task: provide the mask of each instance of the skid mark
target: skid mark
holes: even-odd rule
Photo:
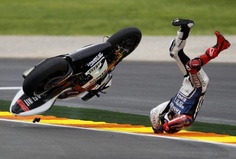
[[[142,134],[146,134],[150,136],[155,136],[170,137],[188,139],[200,141],[213,142],[221,143],[225,143],[229,144],[236,145],[236,136],[232,136],[224,134],[207,133],[190,131],[183,130],[177,133],[173,134],[154,134],[151,127],[147,127],[142,125],[120,124],[114,123],[99,122],[83,120],[75,119],[60,118],[53,116],[44,116],[40,115],[32,116],[15,116],[11,114],[8,112],[0,112],[0,118],[4,119],[15,120],[23,121],[27,122],[31,122],[36,118],[41,118],[40,123],[57,125],[68,126],[76,127],[89,128],[100,130],[118,132],[131,133]]]

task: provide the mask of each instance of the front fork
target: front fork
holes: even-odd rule
[[[114,70],[115,66],[118,64],[121,59],[123,55],[124,54],[122,54],[120,49],[118,49],[117,51],[116,49],[115,56],[115,60],[112,61],[108,66],[108,72],[112,72],[110,71]]]

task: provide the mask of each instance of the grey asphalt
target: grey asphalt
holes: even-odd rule
[[[150,110],[155,106],[163,102],[168,100],[177,92],[181,85],[182,81],[182,75],[174,62],[148,62],[124,61],[115,69],[112,83],[112,87],[108,89],[106,94],[101,94],[100,98],[95,97],[90,101],[84,102],[77,98],[63,101],[59,100],[54,104],[59,105],[64,105],[78,107],[92,108],[116,111],[121,112],[148,115]],[[202,121],[206,122],[236,125],[236,119],[235,115],[236,109],[236,103],[235,99],[236,89],[235,81],[236,77],[235,73],[236,64],[230,63],[210,63],[204,67],[210,79],[210,83],[204,103],[198,115],[197,121]],[[0,87],[13,86],[21,86],[23,79],[21,76],[22,72],[40,61],[39,59],[0,59]],[[0,91],[1,97],[3,99],[11,100],[14,96],[17,90]]]
[[[18,123],[0,120],[1,131],[0,132],[0,147],[1,159],[23,159],[21,158],[30,159],[32,158],[37,159],[111,159],[109,158],[118,159],[147,159],[155,159],[160,158],[167,159],[171,158],[182,159],[207,159],[211,158],[218,159],[234,159],[236,154],[235,150],[236,148],[231,146],[226,146],[208,143],[194,142],[181,140],[183,141],[169,139],[139,136],[109,132],[94,131],[82,129],[65,128],[34,124]]]
[[[32,158],[37,159],[72,159],[76,158],[103,159],[108,159],[112,158],[117,159],[147,158],[152,159],[160,158],[167,159],[171,158],[182,159],[207,159],[211,158],[218,159],[233,159],[236,155],[235,147],[206,143],[158,138],[139,136],[109,132],[104,132],[88,130],[56,127],[34,124],[19,123],[2,121],[0,119],[0,149],[1,159],[28,159]],[[181,84],[182,76],[175,63],[169,62],[141,62],[123,61],[114,72],[114,78],[112,87],[103,95],[99,98],[95,98],[87,102],[83,102],[78,99],[56,102],[57,105],[65,105],[77,107],[81,107],[102,109],[130,113],[143,114],[148,115],[150,109],[161,102],[167,100],[175,94]],[[236,92],[234,83],[235,75],[233,74],[236,64],[213,64],[206,65],[205,69],[212,81],[208,91],[206,99],[197,119],[199,121],[205,121],[235,125],[235,114],[236,110],[234,97]],[[37,59],[0,59],[0,87],[13,86],[21,86],[23,79],[20,74],[26,69],[41,61]],[[11,100],[16,92],[16,90],[12,90],[4,91],[0,90],[1,99]]]

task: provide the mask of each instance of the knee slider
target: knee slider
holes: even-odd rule
[[[191,73],[193,74],[198,72],[201,68],[201,67],[203,64],[200,58],[195,58],[193,59],[188,61],[186,65],[186,69]]]

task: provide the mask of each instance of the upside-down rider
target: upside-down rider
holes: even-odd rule
[[[165,102],[157,106],[150,111],[150,119],[154,133],[164,133],[162,132],[171,133],[175,133],[179,131],[185,127],[187,127],[193,124],[202,105],[208,85],[209,79],[207,75],[201,67],[205,65],[210,61],[218,56],[221,52],[229,47],[230,43],[222,36],[220,32],[215,31],[217,42],[215,46],[206,49],[205,53],[195,58],[191,59],[184,53],[184,48],[191,29],[194,25],[194,20],[183,19],[177,18],[172,21],[172,25],[180,27],[180,28],[177,32],[176,38],[172,40],[169,50],[170,56],[175,59],[177,65],[183,74],[184,78],[181,87],[176,95],[168,101]]]

